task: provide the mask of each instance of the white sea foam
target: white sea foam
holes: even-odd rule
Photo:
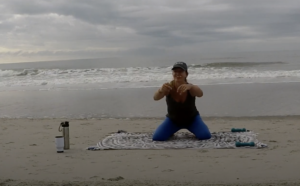
[[[105,84],[128,84],[132,87],[144,85],[145,86],[154,86],[158,83],[172,80],[171,67],[130,67],[128,68],[106,68],[84,69],[34,69],[12,70],[0,70],[0,87],[31,86],[57,86],[66,87],[80,85]],[[281,79],[290,80],[300,80],[300,70],[263,70],[225,67],[204,67],[192,65],[192,66],[189,70],[189,75],[188,77],[189,81],[199,81],[219,83],[226,83],[226,81],[234,83],[243,80],[252,80],[257,82],[264,81],[267,79],[277,79],[279,82]]]

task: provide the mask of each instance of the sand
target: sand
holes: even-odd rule
[[[48,118],[70,118],[77,119],[107,117],[163,117],[167,112],[167,107],[165,98],[159,101],[153,101],[153,94],[157,91],[158,87],[136,88],[88,90],[66,90],[34,91],[7,91],[1,92],[0,86],[0,96],[1,100],[0,109],[0,118]],[[196,106],[202,116],[209,117],[237,117],[276,116],[299,115],[300,95],[300,82],[295,83],[264,83],[242,84],[204,85],[199,86],[204,92],[204,96],[200,98],[196,98]]]
[[[70,132],[71,148],[63,153],[56,153],[54,137],[60,134],[57,129],[62,119],[0,119],[0,185],[97,185],[212,185],[216,184],[223,185],[300,185],[300,123],[300,116],[279,117],[202,118],[213,132],[229,130],[233,127],[244,127],[259,133],[258,139],[270,146],[265,149],[218,149],[196,150],[189,149],[175,150],[119,150],[89,151],[84,148],[93,145],[110,133],[115,132],[121,129],[130,132],[151,132],[162,122],[160,118],[129,119],[108,119],[70,120]]]

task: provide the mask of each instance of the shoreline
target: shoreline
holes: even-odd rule
[[[0,179],[0,185],[3,186],[69,186],[73,185],[78,186],[91,186],[89,185],[96,186],[127,186],[131,185],[138,186],[171,186],[169,185],[176,186],[264,186],[268,185],[275,186],[300,186],[300,181],[292,181],[284,180],[273,182],[263,182],[259,183],[254,181],[255,182],[235,183],[236,182],[228,183],[214,183],[192,182],[177,182],[165,180],[158,181],[148,180],[142,180],[144,181],[136,180],[118,180],[118,178],[112,178],[108,180],[98,181],[44,181],[30,180],[26,180]]]
[[[71,120],[164,120],[165,118],[165,116],[161,117],[134,117],[131,116],[127,117],[103,117],[95,118],[97,117],[91,118],[61,118],[59,117],[55,118],[50,118],[46,117],[42,118],[22,117],[11,118],[7,117],[0,117],[0,120],[60,120],[64,121]],[[254,119],[278,119],[283,118],[300,119],[300,115],[264,115],[266,116],[261,115],[259,116],[201,116],[201,118],[206,120],[223,119],[245,119],[249,120]]]
[[[86,147],[94,145],[109,134],[121,130],[125,130],[129,132],[147,132],[155,130],[162,120],[157,118],[144,119],[81,119],[77,120],[67,119],[70,123],[70,149],[61,154],[56,152],[54,140],[54,136],[61,134],[57,129],[62,119],[0,119],[0,172],[0,185],[76,185],[80,186],[91,185],[106,185],[110,186],[125,185],[185,185],[189,186],[198,185],[263,185],[267,184],[276,185],[300,185],[299,174],[300,170],[299,123],[300,116],[282,116],[260,117],[203,117],[211,132],[227,131],[234,127],[244,127],[257,133],[259,141],[267,144],[269,148],[259,149],[207,149],[203,150],[183,149],[148,150],[119,150],[87,151]]]
[[[0,106],[0,118],[57,118],[99,118],[106,117],[125,118],[129,117],[146,118],[164,118],[167,112],[167,106],[164,99],[157,101],[153,101],[153,93],[158,89],[152,88],[136,89],[134,90],[129,88],[120,90],[98,90],[76,91],[63,91],[27,92],[0,92],[2,104]],[[215,117],[270,116],[274,116],[299,115],[300,95],[300,83],[279,83],[275,84],[223,85],[211,86],[203,86],[204,96],[196,100],[196,105],[199,112],[202,117]]]

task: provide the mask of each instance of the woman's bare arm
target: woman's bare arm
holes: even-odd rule
[[[172,88],[172,87],[169,83],[165,83],[158,91],[156,91],[153,98],[155,99],[153,100],[159,100],[163,98],[164,96],[168,95],[170,91]]]
[[[198,86],[194,85],[192,85],[190,89],[190,92],[192,96],[201,97],[203,96],[203,92]]]
[[[154,98],[155,101],[157,101],[161,99],[165,96],[164,91],[163,93],[160,89],[156,91],[153,98]]]

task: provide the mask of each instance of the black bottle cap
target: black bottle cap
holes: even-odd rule
[[[67,121],[63,122],[61,124],[62,127],[69,127],[69,122]]]

